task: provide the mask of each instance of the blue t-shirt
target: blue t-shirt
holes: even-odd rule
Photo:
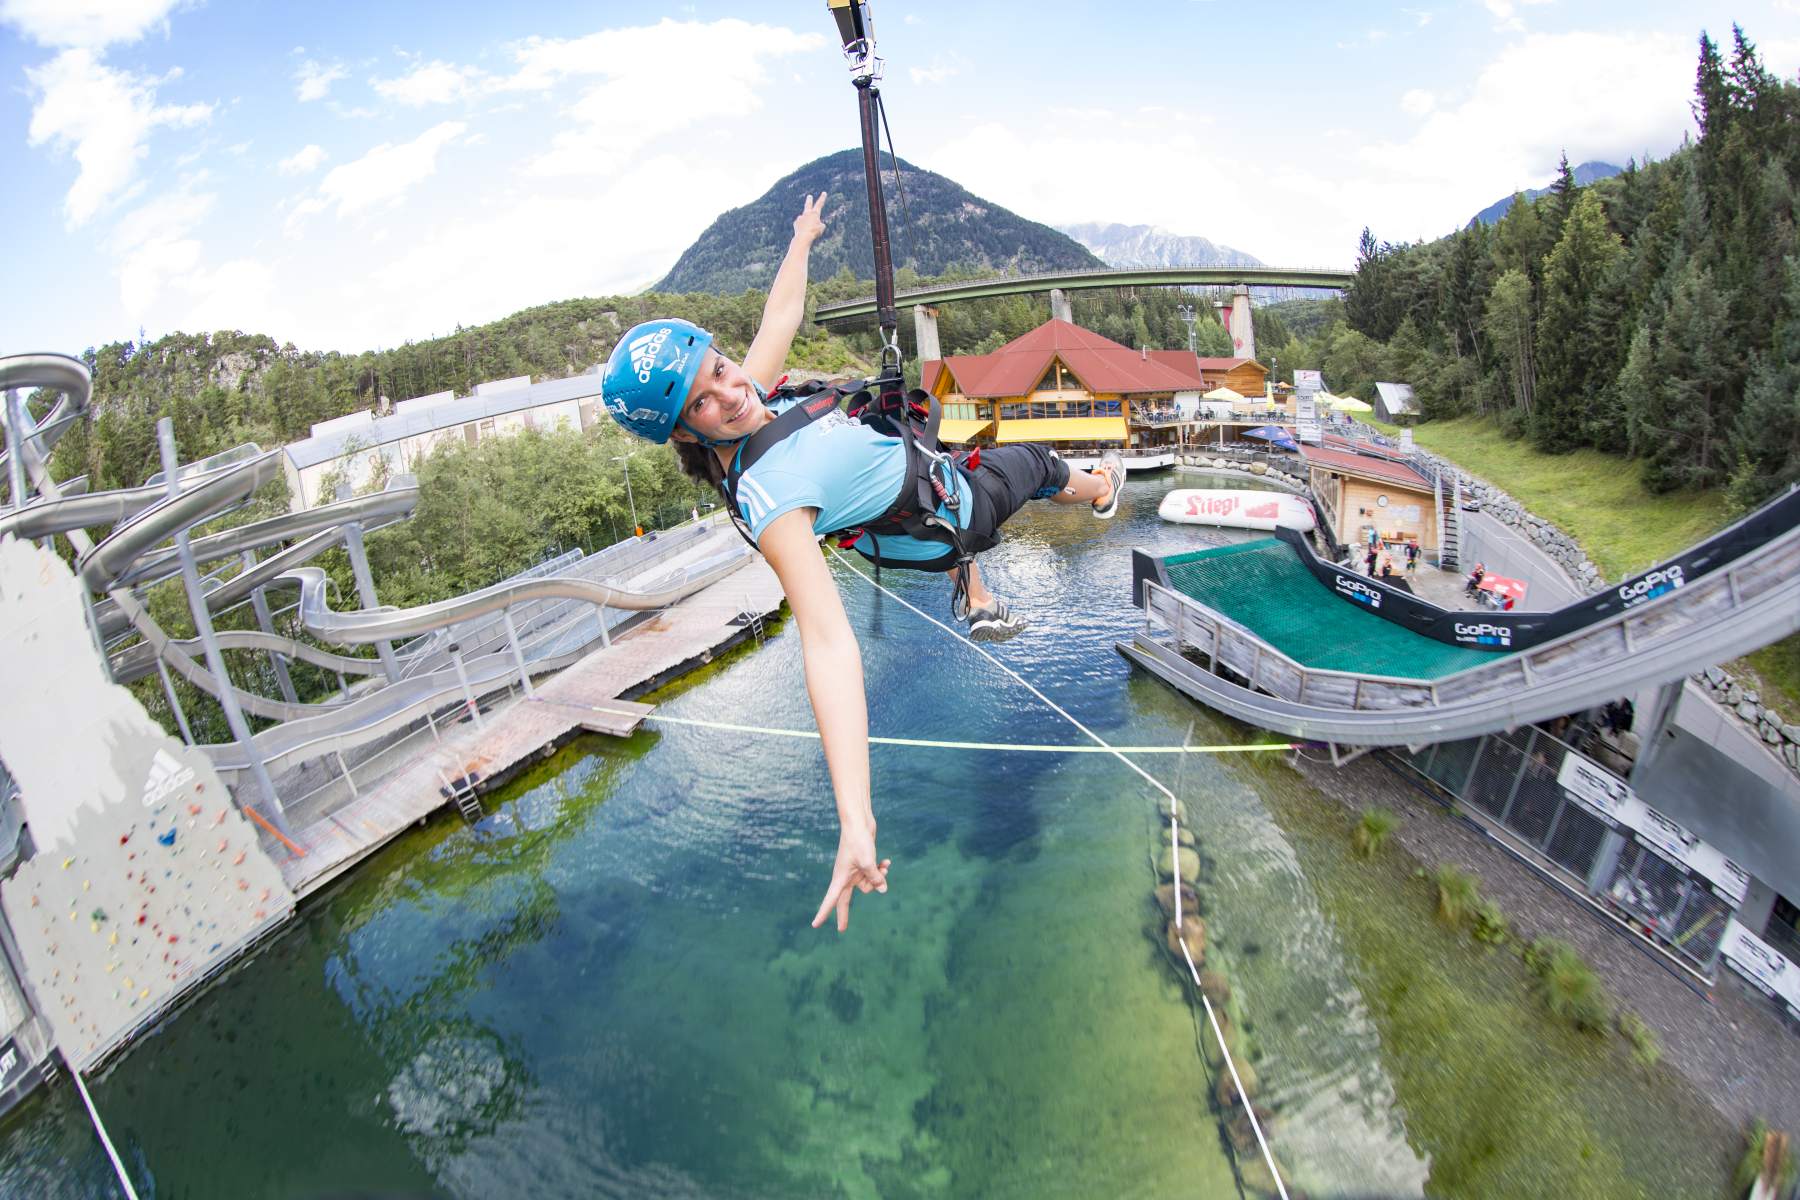
[[[817,508],[814,530],[829,531],[856,527],[877,520],[898,497],[906,471],[904,443],[898,437],[888,436],[844,414],[841,409],[826,414],[777,443],[740,477],[736,501],[757,540],[774,519],[796,508]],[[944,555],[946,544],[895,535],[879,537],[880,558],[920,562]],[[961,500],[954,519],[959,528],[967,526],[973,502],[967,481],[959,471],[953,473]],[[872,553],[867,536],[854,545],[859,552]],[[770,406],[778,413],[797,401],[790,400]],[[940,505],[938,514],[950,519],[950,512]]]

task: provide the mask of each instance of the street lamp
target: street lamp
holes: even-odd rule
[[[642,537],[644,532],[637,519],[629,475],[629,461],[630,455],[624,456],[614,456],[612,460],[624,464],[624,473],[635,536]]]

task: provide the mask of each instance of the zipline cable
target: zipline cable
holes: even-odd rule
[[[1143,778],[1170,801],[1171,821],[1171,864],[1177,908],[1177,931],[1180,932],[1180,890],[1178,824],[1179,799],[1162,783],[1055,702],[1028,680],[977,643],[967,638],[857,569],[834,548],[830,548],[832,556],[854,575],[972,649],[1022,685],[1049,707]],[[1213,1007],[1201,986],[1198,969],[1186,947],[1185,937],[1178,937],[1193,984],[1200,997],[1222,1057],[1228,1068],[1261,1151],[1282,1200],[1288,1200],[1288,1193],[1248,1094],[1245,1090]]]
[[[139,1200],[123,1164],[107,1132],[79,1071],[69,1063],[69,1074],[73,1080],[120,1183],[129,1200]]]
[[[980,742],[925,739],[869,735],[868,743],[894,746],[991,752],[1180,754],[1230,754],[1294,749],[1294,743],[1201,746],[1181,745],[1123,746]],[[654,712],[641,717],[646,721],[748,734],[819,740],[819,731],[759,726],[674,716]],[[589,711],[628,718],[640,715],[599,705],[582,705]]]

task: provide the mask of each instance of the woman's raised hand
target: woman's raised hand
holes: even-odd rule
[[[868,893],[872,891],[885,893],[887,889],[887,873],[892,860],[877,860],[873,829],[847,829],[842,830],[831,881],[821,906],[811,924],[813,928],[821,927],[835,908],[837,919],[837,928],[840,933],[847,931],[851,899],[856,892]]]
[[[793,229],[796,238],[803,238],[810,243],[824,232],[824,216],[823,207],[828,194],[822,191],[816,198],[809,194],[805,198],[803,210],[795,219]]]

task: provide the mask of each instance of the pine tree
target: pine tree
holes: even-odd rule
[[[1786,277],[1785,310],[1769,353],[1755,359],[1741,409],[1731,431],[1733,466],[1730,497],[1738,508],[1754,507],[1800,479],[1800,258],[1789,257],[1784,264]]]
[[[1620,365],[1606,347],[1593,345],[1590,321],[1595,300],[1624,251],[1618,236],[1608,226],[1598,197],[1589,191],[1576,198],[1560,240],[1546,261],[1540,309],[1536,330],[1537,380],[1530,429],[1538,447],[1558,451],[1571,450],[1582,442],[1588,410],[1597,401],[1605,383],[1615,376]]]
[[[1535,360],[1535,325],[1529,278],[1519,269],[1509,269],[1499,276],[1490,292],[1484,312],[1483,326],[1495,353],[1501,359],[1515,409],[1528,419],[1533,408],[1537,376]]]

